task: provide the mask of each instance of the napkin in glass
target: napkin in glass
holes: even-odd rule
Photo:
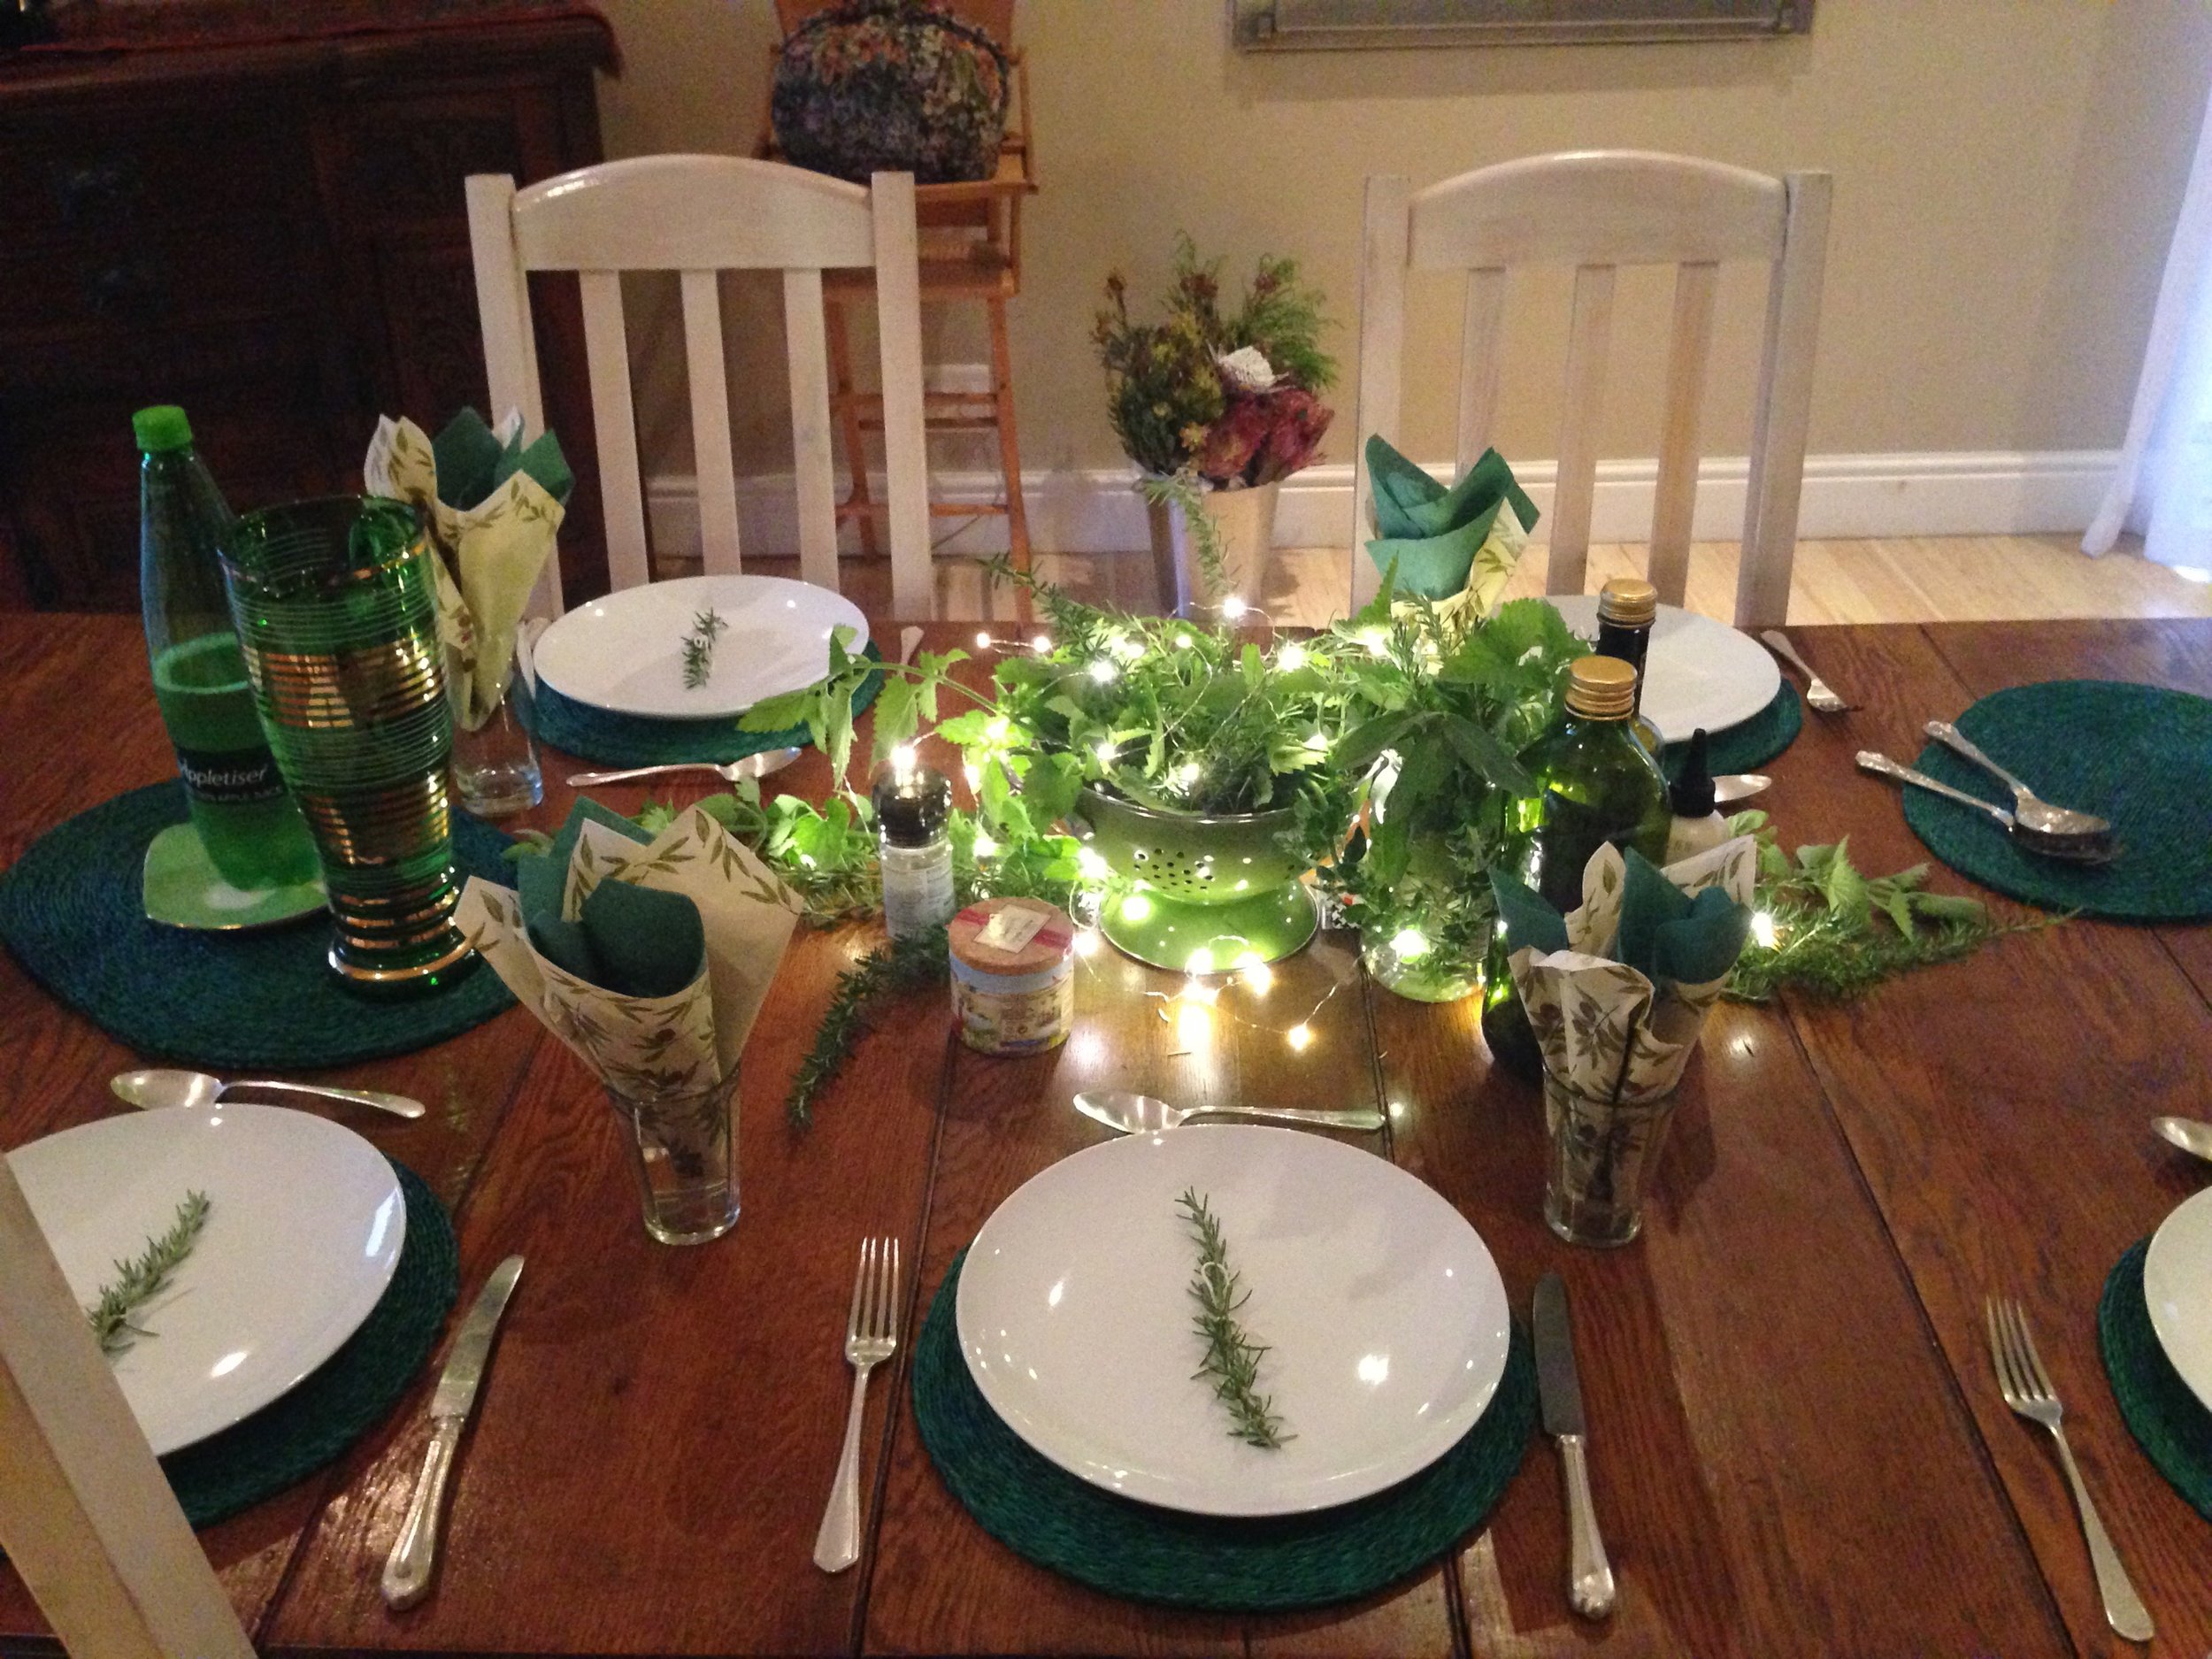
[[[585,798],[544,850],[519,855],[512,890],[474,877],[464,890],[457,916],[472,943],[513,994],[610,1087],[625,1094],[705,1088],[733,1073],[797,918],[799,901],[759,859],[702,809],[687,808],[657,835]]]
[[[457,723],[472,732],[489,721],[507,691],[518,625],[538,577],[552,550],[574,481],[555,434],[548,431],[526,446],[520,442],[520,413],[511,411],[495,434],[473,409],[464,408],[433,441],[411,420],[380,418],[364,463],[364,483],[370,493],[411,502],[422,510],[434,544],[440,635],[449,663],[449,690]]]
[[[1514,876],[1494,870],[1491,883],[1510,940],[1520,942],[1509,959],[1514,982],[1549,1073],[1580,1094],[1635,1104],[1661,1097],[1677,1087],[1709,1012],[1748,938],[1757,860],[1755,840],[1744,835],[1661,869],[1634,852],[1602,845],[1585,866],[1582,905],[1563,917]]]
[[[1376,539],[1366,543],[1369,556],[1393,582],[1394,591],[1430,600],[1441,611],[1473,610],[1486,614],[1502,595],[1540,515],[1508,465],[1492,449],[1449,488],[1407,459],[1378,434],[1369,438],[1366,451]]]

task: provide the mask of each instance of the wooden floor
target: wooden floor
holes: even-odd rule
[[[2075,534],[1812,541],[1799,544],[1788,619],[1798,624],[2212,616],[2212,588],[2145,561],[2132,538],[2101,560],[2083,557]],[[1256,600],[1279,625],[1319,625],[1342,613],[1347,607],[1347,559],[1340,549],[1278,549]],[[1151,558],[1144,552],[1038,556],[1037,572],[1084,599],[1141,611],[1156,608]],[[1724,619],[1732,617],[1738,549],[1732,542],[1694,547],[1687,592],[1688,607]],[[941,614],[952,618],[1013,616],[1011,596],[1002,592],[986,607],[983,579],[974,563],[941,555],[937,573]],[[887,563],[848,558],[843,588],[865,609],[881,613],[889,592]],[[1592,548],[1587,586],[1641,569],[1642,548],[1617,543]],[[1531,548],[1509,591],[1516,595],[1542,592],[1545,549]],[[795,559],[748,561],[747,569],[795,575]]]

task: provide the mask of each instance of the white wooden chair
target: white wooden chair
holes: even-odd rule
[[[1370,533],[1366,435],[1399,442],[1407,272],[1440,269],[1467,272],[1456,458],[1463,472],[1488,447],[1498,381],[1499,338],[1509,266],[1546,264],[1576,266],[1556,486],[1548,520],[1548,593],[1581,593],[1586,580],[1599,428],[1617,267],[1671,263],[1678,266],[1648,573],[1663,603],[1683,603],[1696,482],[1698,425],[1709,354],[1717,265],[1726,260],[1756,261],[1770,266],[1735,613],[1738,626],[1777,626],[1786,621],[1801,491],[1832,182],[1827,173],[1793,173],[1779,178],[1704,160],[1640,151],[1589,151],[1532,157],[1475,170],[1414,193],[1402,176],[1371,176],[1366,185],[1352,585],[1354,608],[1371,598],[1380,580],[1363,546]]]
[[[822,271],[871,266],[878,288],[894,612],[920,618],[933,611],[914,184],[910,174],[877,173],[869,188],[777,163],[726,157],[674,155],[620,160],[573,171],[518,191],[507,175],[472,175],[466,185],[475,274],[493,411],[520,408],[530,436],[544,429],[526,273],[560,269],[579,273],[611,580],[617,589],[650,580],[619,278],[625,269],[680,271],[705,571],[734,573],[740,567],[739,531],[717,273],[732,268],[782,271],[803,577],[824,588],[838,588],[837,533]],[[533,600],[532,614],[557,616],[562,607],[557,569],[550,565]]]

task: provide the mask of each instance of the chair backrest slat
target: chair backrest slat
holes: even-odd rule
[[[619,589],[647,582],[649,574],[628,355],[618,270],[588,270],[579,273],[602,497],[605,515],[609,572],[611,587]]]
[[[1364,603],[1380,582],[1363,549],[1372,519],[1363,445],[1371,434],[1399,443],[1407,271],[1454,268],[1466,273],[1457,448],[1463,471],[1488,446],[1494,415],[1506,276],[1513,265],[1563,263],[1576,266],[1556,481],[1548,526],[1550,550],[1547,592],[1579,592],[1586,582],[1616,270],[1624,264],[1678,266],[1651,541],[1651,578],[1667,603],[1683,603],[1694,510],[1700,420],[1711,350],[1717,266],[1731,260],[1760,262],[1770,268],[1768,314],[1756,402],[1736,614],[1740,626],[1785,621],[1801,485],[1831,182],[1824,173],[1776,178],[1715,162],[1638,151],[1593,151],[1525,158],[1462,174],[1416,193],[1397,176],[1368,180],[1362,274],[1361,373],[1351,569],[1353,605]]]
[[[1684,603],[1697,480],[1699,428],[1710,351],[1718,265],[1710,262],[1692,262],[1678,266],[1663,403],[1656,488],[1647,574],[1662,603],[1678,606]]]
[[[836,559],[833,479],[826,343],[820,272],[792,269],[784,274],[784,300],[788,360],[789,392],[799,510],[801,573],[805,580],[834,587]]]
[[[839,585],[822,271],[835,268],[873,268],[878,296],[895,610],[917,617],[933,611],[914,188],[908,174],[877,174],[867,188],[772,162],[715,156],[657,156],[588,166],[518,191],[503,177],[470,180],[471,228],[489,376],[496,404],[523,409],[527,436],[544,430],[526,273],[538,270],[576,271],[580,284],[611,583],[623,588],[651,579],[620,283],[623,271],[666,270],[680,273],[703,559],[709,572],[735,572],[741,557],[718,273],[726,269],[773,270],[783,273],[803,576],[825,588]],[[532,599],[533,614],[556,615],[562,607],[557,572],[549,571]]]
[[[711,270],[686,270],[680,277],[695,472],[701,516],[703,568],[709,573],[738,573],[741,564],[718,273]]]
[[[1611,265],[1586,265],[1578,269],[1574,287],[1566,365],[1566,385],[1551,524],[1548,593],[1580,593],[1585,579],[1594,501],[1595,465],[1617,272]]]
[[[1502,266],[1474,269],[1468,273],[1464,303],[1456,459],[1463,474],[1490,446],[1502,356],[1500,342],[1507,273]]]

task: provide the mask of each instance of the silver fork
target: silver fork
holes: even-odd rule
[[[1993,1361],[2004,1401],[2014,1412],[2048,1429],[2055,1441],[2061,1463],[2070,1485],[2109,1626],[2124,1639],[2147,1643],[2154,1634],[2152,1620],[2131,1582],[2085,1487],[2062,1427],[2062,1409],[2035,1348],[2018,1302],[1990,1296],[1985,1304]]]
[[[834,1573],[854,1564],[859,1555],[859,1459],[867,1379],[874,1366],[891,1357],[896,1350],[899,1292],[899,1256],[896,1239],[887,1237],[863,1240],[843,1353],[856,1372],[844,1442],[829,1502],[818,1533],[813,1559],[818,1567]]]
[[[1847,711],[1857,706],[1839,695],[1814,672],[1779,630],[1770,629],[1763,632],[1759,636],[1772,652],[1797,669],[1807,680],[1806,701],[1817,711],[1831,714]]]

